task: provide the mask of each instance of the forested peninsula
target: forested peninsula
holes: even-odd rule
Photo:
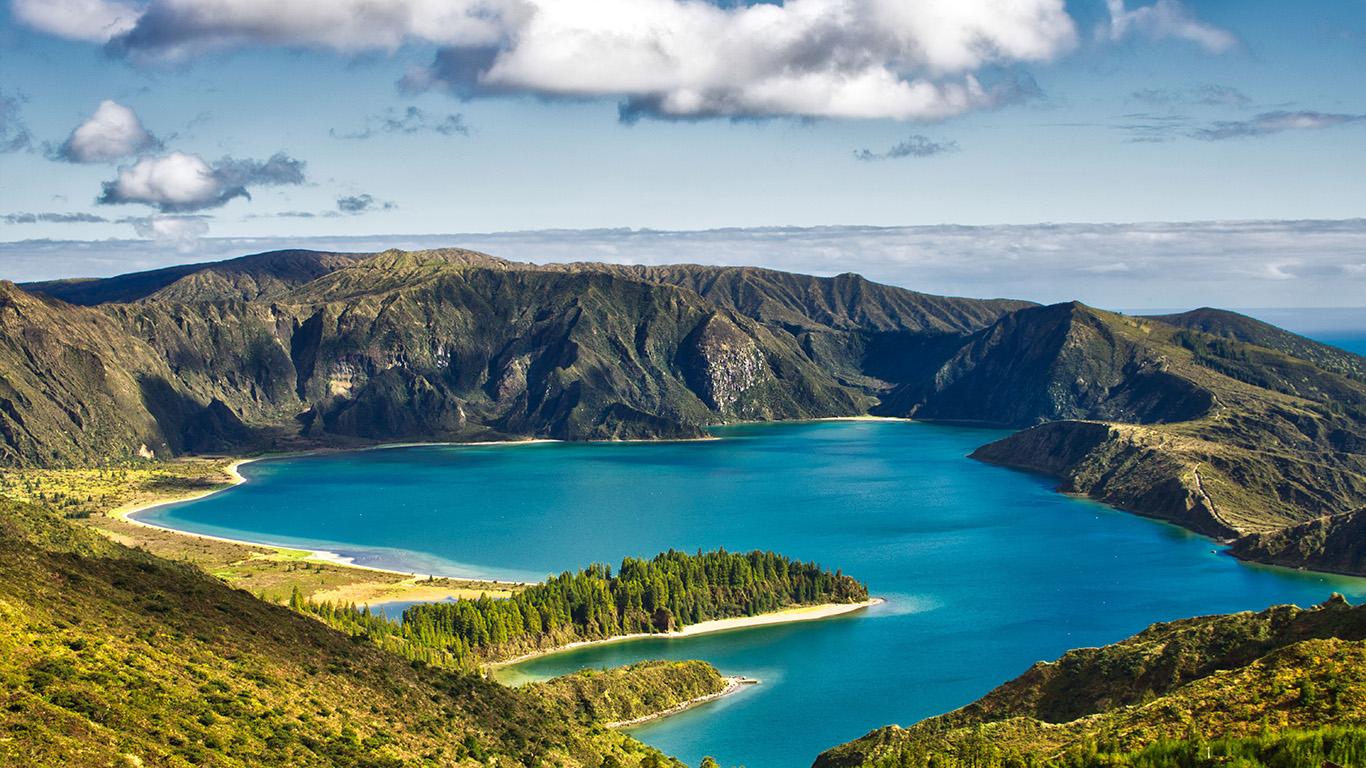
[[[296,592],[290,606],[314,615],[330,625],[358,637],[364,637],[403,657],[449,668],[464,669],[578,643],[636,635],[668,633],[704,621],[757,616],[797,606],[825,604],[859,604],[870,599],[865,585],[839,571],[831,572],[813,563],[799,562],[771,552],[730,553],[722,550],[692,554],[670,551],[648,560],[625,558],[615,573],[607,565],[595,565],[577,572],[565,572],[528,587],[505,599],[480,598],[414,605],[405,610],[400,621],[393,621],[362,606],[312,602]]]

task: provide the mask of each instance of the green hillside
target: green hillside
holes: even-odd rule
[[[1102,648],[1073,650],[1054,662],[1042,662],[965,708],[903,728],[891,725],[820,755],[816,768],[892,768],[898,766],[1109,766],[1172,765],[1309,766],[1332,760],[1355,766],[1366,753],[1366,606],[1351,607],[1337,598],[1307,611],[1286,605],[1255,613],[1203,617],[1156,625],[1131,638]]]
[[[0,765],[174,766],[362,766],[540,764],[567,766],[658,766],[675,764],[654,750],[587,720],[578,705],[501,686],[475,675],[454,673],[412,663],[331,629],[316,620],[236,590],[190,566],[172,563],[111,543],[36,508],[4,502],[0,509],[0,738]],[[653,685],[672,685],[670,677],[655,677]]]

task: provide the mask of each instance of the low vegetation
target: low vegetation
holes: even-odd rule
[[[16,501],[41,505],[59,512],[69,519],[99,518],[108,512],[133,505],[180,498],[228,487],[233,482],[228,470],[231,460],[202,458],[173,461],[153,461],[137,457],[108,461],[104,466],[70,468],[28,468],[0,467],[0,496]]]

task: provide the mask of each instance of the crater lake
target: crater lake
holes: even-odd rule
[[[1340,591],[1355,602],[1366,596],[1366,580],[1243,564],[1222,553],[1217,543],[1172,526],[1055,492],[1056,481],[971,461],[966,454],[1006,432],[904,421],[829,421],[716,428],[716,441],[406,447],[270,459],[242,466],[247,483],[207,498],[150,509],[138,519],[176,529],[284,546],[331,550],[363,564],[441,575],[531,580],[599,561],[616,566],[623,556],[648,557],[666,549],[765,549],[839,569],[863,581],[887,603],[839,618],[675,639],[654,639],[594,646],[535,659],[498,672],[509,683],[651,658],[706,659],[725,672],[763,681],[735,695],[632,730],[637,737],[695,766],[705,754],[725,765],[771,768],[807,767],[820,751],[890,723],[905,724],[964,705],[1039,660],[1053,659],[1068,649],[1117,641],[1156,621],[1293,603],[1308,606]]]

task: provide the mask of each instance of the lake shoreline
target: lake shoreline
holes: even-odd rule
[[[589,647],[652,639],[682,639],[707,634],[748,629],[757,627],[827,619],[860,611],[885,603],[885,598],[873,597],[867,600],[855,603],[829,603],[789,607],[782,610],[755,615],[705,621],[668,632],[650,633],[634,633],[601,639],[577,641],[555,647],[536,650],[509,659],[483,664],[484,669],[490,672],[515,666],[531,660]]]
[[[759,684],[761,680],[740,676],[730,676],[725,678],[727,682],[726,687],[721,691],[696,697],[680,703],[661,711],[624,721],[611,722],[603,724],[605,728],[614,729],[630,728],[682,713],[698,706],[730,696],[748,687]]]
[[[239,470],[244,465],[256,462],[333,454],[419,447],[458,447],[513,446],[561,442],[542,438],[468,442],[417,442],[391,443],[353,448],[323,448],[232,459],[225,469],[230,478],[228,483],[220,487],[181,495],[126,504],[109,511],[108,515],[137,526],[188,537],[271,550],[281,553],[295,552],[306,553],[304,560],[324,563],[340,567],[418,578],[449,578],[501,586],[523,586],[525,582],[466,576],[446,576],[356,563],[353,558],[331,550],[289,546],[188,531],[140,519],[136,516],[164,506],[201,500],[248,482]],[[382,602],[401,602],[405,598],[392,596]]]
[[[168,495],[124,504],[104,512],[110,517],[135,526],[177,536],[269,551],[278,556],[354,570],[405,577],[405,582],[362,582],[340,590],[325,590],[321,599],[375,606],[405,602],[439,602],[468,596],[468,588],[447,589],[420,582],[442,579],[489,585],[491,592],[526,586],[527,582],[460,575],[448,576],[359,563],[353,557],[329,549],[298,547],[190,531],[141,519],[140,515],[164,506],[201,500],[248,482],[240,468],[254,462],[395,449],[438,447],[469,447],[522,446],[564,442],[556,439],[529,437],[482,441],[410,441],[348,447],[322,447],[244,457],[225,457],[229,462],[224,469],[228,481],[219,487],[176,495]],[[772,423],[809,423],[851,421],[910,421],[902,418],[854,415],[774,422],[735,422],[724,426]],[[725,438],[709,436],[700,438],[668,440],[649,439],[600,441],[610,443],[710,442]]]
[[[109,517],[137,527],[181,537],[263,550],[275,557],[328,565],[354,571],[403,577],[401,581],[379,580],[363,580],[338,589],[321,590],[315,599],[377,606],[387,603],[410,602],[434,602],[471,597],[473,592],[483,591],[500,594],[525,586],[526,582],[465,576],[449,576],[357,563],[354,558],[332,550],[289,546],[185,530],[141,519],[140,515],[165,506],[195,501],[229,490],[247,482],[240,468],[253,462],[339,453],[418,447],[441,447],[515,446],[559,442],[551,439],[498,440],[497,441],[392,443],[354,448],[326,448],[234,458],[224,467],[225,483],[215,488],[136,501],[118,506],[104,513]],[[459,582],[452,586],[443,586],[442,581]]]
[[[249,482],[240,468],[254,462],[332,454],[421,447],[448,447],[517,446],[562,442],[543,438],[469,442],[403,442],[353,448],[326,448],[233,458],[223,469],[228,481],[219,487],[128,503],[105,512],[109,517],[146,529],[182,537],[269,551],[275,556],[370,573],[402,577],[401,581],[364,580],[338,588],[321,590],[305,596],[316,601],[369,606],[372,610],[386,604],[413,602],[442,602],[472,597],[478,590],[502,597],[530,582],[466,576],[449,576],[357,563],[354,558],[333,550],[290,546],[185,530],[140,519],[140,515],[165,506],[201,500]],[[594,641],[585,641],[536,652],[485,666],[506,667],[541,656],[572,650],[586,645],[654,638],[679,638],[760,626],[821,619],[841,615],[886,602],[878,597],[862,603],[804,606],[755,616],[706,621],[669,633],[643,633]],[[806,423],[830,421],[902,421],[898,419],[868,416],[813,419]],[[442,580],[460,583],[450,587],[440,584]]]

